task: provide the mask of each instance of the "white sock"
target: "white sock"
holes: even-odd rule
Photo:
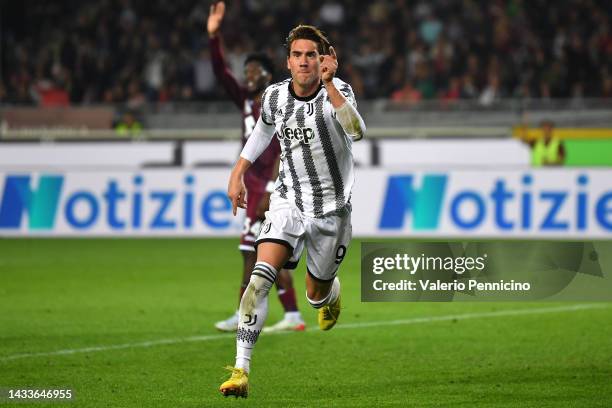
[[[250,363],[252,351],[265,322],[268,311],[268,298],[269,292],[275,280],[277,272],[274,267],[264,262],[257,262],[252,273],[249,283],[241,299],[239,311],[239,321],[237,333],[237,340],[236,368],[242,368],[248,373],[250,369]]]
[[[289,312],[285,312],[284,314],[284,318],[287,320],[294,321],[300,321],[302,320],[301,315],[299,311],[293,311]]]
[[[330,304],[335,302],[337,300],[340,293],[340,283],[338,277],[335,277],[334,281],[331,288],[326,304]]]
[[[306,295],[307,300],[313,308],[318,309],[326,305],[334,302],[337,300],[340,293],[340,284],[339,280],[336,276],[328,294],[323,299],[319,300],[312,300]]]
[[[244,369],[246,373],[250,373],[250,365],[251,353],[252,349],[240,348],[242,347],[237,347],[237,352],[236,359],[235,368],[240,368]]]

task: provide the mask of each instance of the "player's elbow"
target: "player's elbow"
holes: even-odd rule
[[[362,118],[353,105],[349,103],[344,103],[343,105],[336,109],[336,118],[347,135],[351,137],[354,141],[362,139],[364,137],[366,130],[365,124]]]
[[[361,120],[359,120],[353,128],[351,134],[350,132],[350,137],[351,137],[353,141],[358,141],[364,138],[364,137],[366,133],[366,128],[365,123]]]

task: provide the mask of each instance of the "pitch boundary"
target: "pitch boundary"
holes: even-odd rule
[[[609,308],[608,304],[579,304],[581,305],[564,306],[530,309],[515,309],[486,312],[433,316],[428,316],[394,320],[356,323],[338,324],[334,330],[367,328],[371,327],[403,325],[475,319],[481,318],[506,317],[553,313],[572,312],[585,310]],[[69,355],[81,353],[97,352],[136,348],[146,348],[156,346],[195,342],[202,342],[235,338],[235,333],[227,334],[218,334],[169,339],[164,339],[122,344],[58,350],[47,352],[27,353],[11,355],[0,358],[0,361],[5,362],[28,358]],[[294,332],[278,332],[274,333],[264,333],[265,336],[274,335],[289,334]],[[305,333],[320,333],[320,330],[312,330]]]

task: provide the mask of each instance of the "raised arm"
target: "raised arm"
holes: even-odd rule
[[[365,134],[366,130],[365,123],[356,108],[356,103],[350,87],[347,84],[346,97],[341,91],[337,89],[333,81],[334,76],[338,66],[337,56],[333,47],[329,47],[330,55],[320,55],[320,69],[322,81],[326,89],[332,105],[336,113],[336,118],[346,133],[354,140],[360,140]]]
[[[211,61],[215,75],[222,84],[224,88],[234,103],[242,110],[244,99],[244,90],[227,65],[221,44],[220,29],[223,19],[225,11],[225,3],[222,1],[211,4],[210,13],[207,22],[207,29],[209,37],[209,48],[211,55]]]

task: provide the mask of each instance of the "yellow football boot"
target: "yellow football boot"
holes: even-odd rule
[[[246,398],[248,395],[248,375],[245,370],[240,368],[226,367],[228,370],[232,371],[231,377],[220,386],[219,390],[225,397],[233,395],[237,398],[240,397]]]
[[[318,323],[321,330],[329,330],[334,327],[338,320],[340,313],[341,309],[340,294],[338,294],[338,297],[334,303],[326,305],[319,309],[318,316]]]

